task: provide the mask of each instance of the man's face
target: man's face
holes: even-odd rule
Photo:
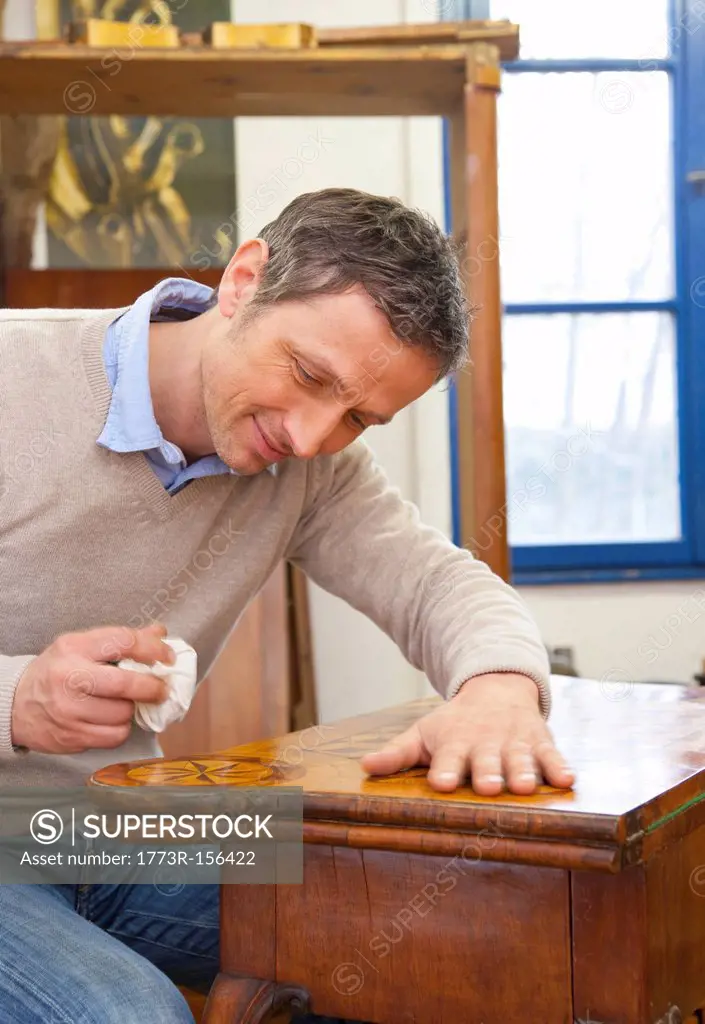
[[[223,321],[204,348],[202,367],[205,411],[210,435],[216,451],[223,461],[241,474],[251,475],[289,456],[308,459],[320,454],[332,454],[346,447],[369,426],[390,420],[396,413],[427,391],[436,380],[437,367],[423,350],[405,345],[395,338],[385,318],[362,288],[339,294],[316,296],[306,300],[274,304],[241,328],[237,314]]]

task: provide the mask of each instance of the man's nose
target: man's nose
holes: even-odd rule
[[[307,406],[286,418],[284,424],[290,440],[294,456],[303,459],[312,458],[318,454],[324,444],[339,427],[344,410],[339,403],[333,401],[329,404],[323,405]]]

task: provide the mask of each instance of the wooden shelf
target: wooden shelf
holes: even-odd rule
[[[515,60],[519,53],[519,26],[507,20],[498,21],[486,20],[468,20],[449,22],[432,22],[421,24],[399,24],[387,26],[366,26],[351,28],[316,28],[318,46],[363,45],[404,45],[409,46],[432,45],[440,43],[451,44],[467,44],[482,42],[496,46],[502,61]]]
[[[98,48],[77,44],[0,43],[0,114],[105,114],[174,116],[347,115],[447,114],[459,108],[466,78],[467,46],[322,47],[308,50],[215,51],[205,47],[185,47],[177,50]]]

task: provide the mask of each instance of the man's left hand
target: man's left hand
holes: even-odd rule
[[[376,752],[365,756],[362,761],[362,768],[371,775],[391,774],[418,765],[429,765],[428,782],[437,791],[452,791],[468,779],[476,793],[487,796],[498,795],[505,788],[516,794],[532,794],[543,779],[555,787],[570,788],[575,779],[556,747],[539,709],[537,684],[530,678],[516,673],[493,673],[474,677],[465,682],[456,696],[431,712]]]

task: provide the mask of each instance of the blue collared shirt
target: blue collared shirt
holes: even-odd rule
[[[164,438],[154,415],[149,380],[149,323],[169,318],[159,315],[161,309],[168,307],[189,311],[195,315],[208,309],[213,289],[188,279],[168,278],[139,297],[129,310],[111,324],[106,334],[103,351],[106,372],[113,392],[106,423],[96,443],[117,452],[143,452],[168,493],[175,493],[191,480],[205,476],[236,473],[215,454],[204,456],[189,466],[181,448]]]

